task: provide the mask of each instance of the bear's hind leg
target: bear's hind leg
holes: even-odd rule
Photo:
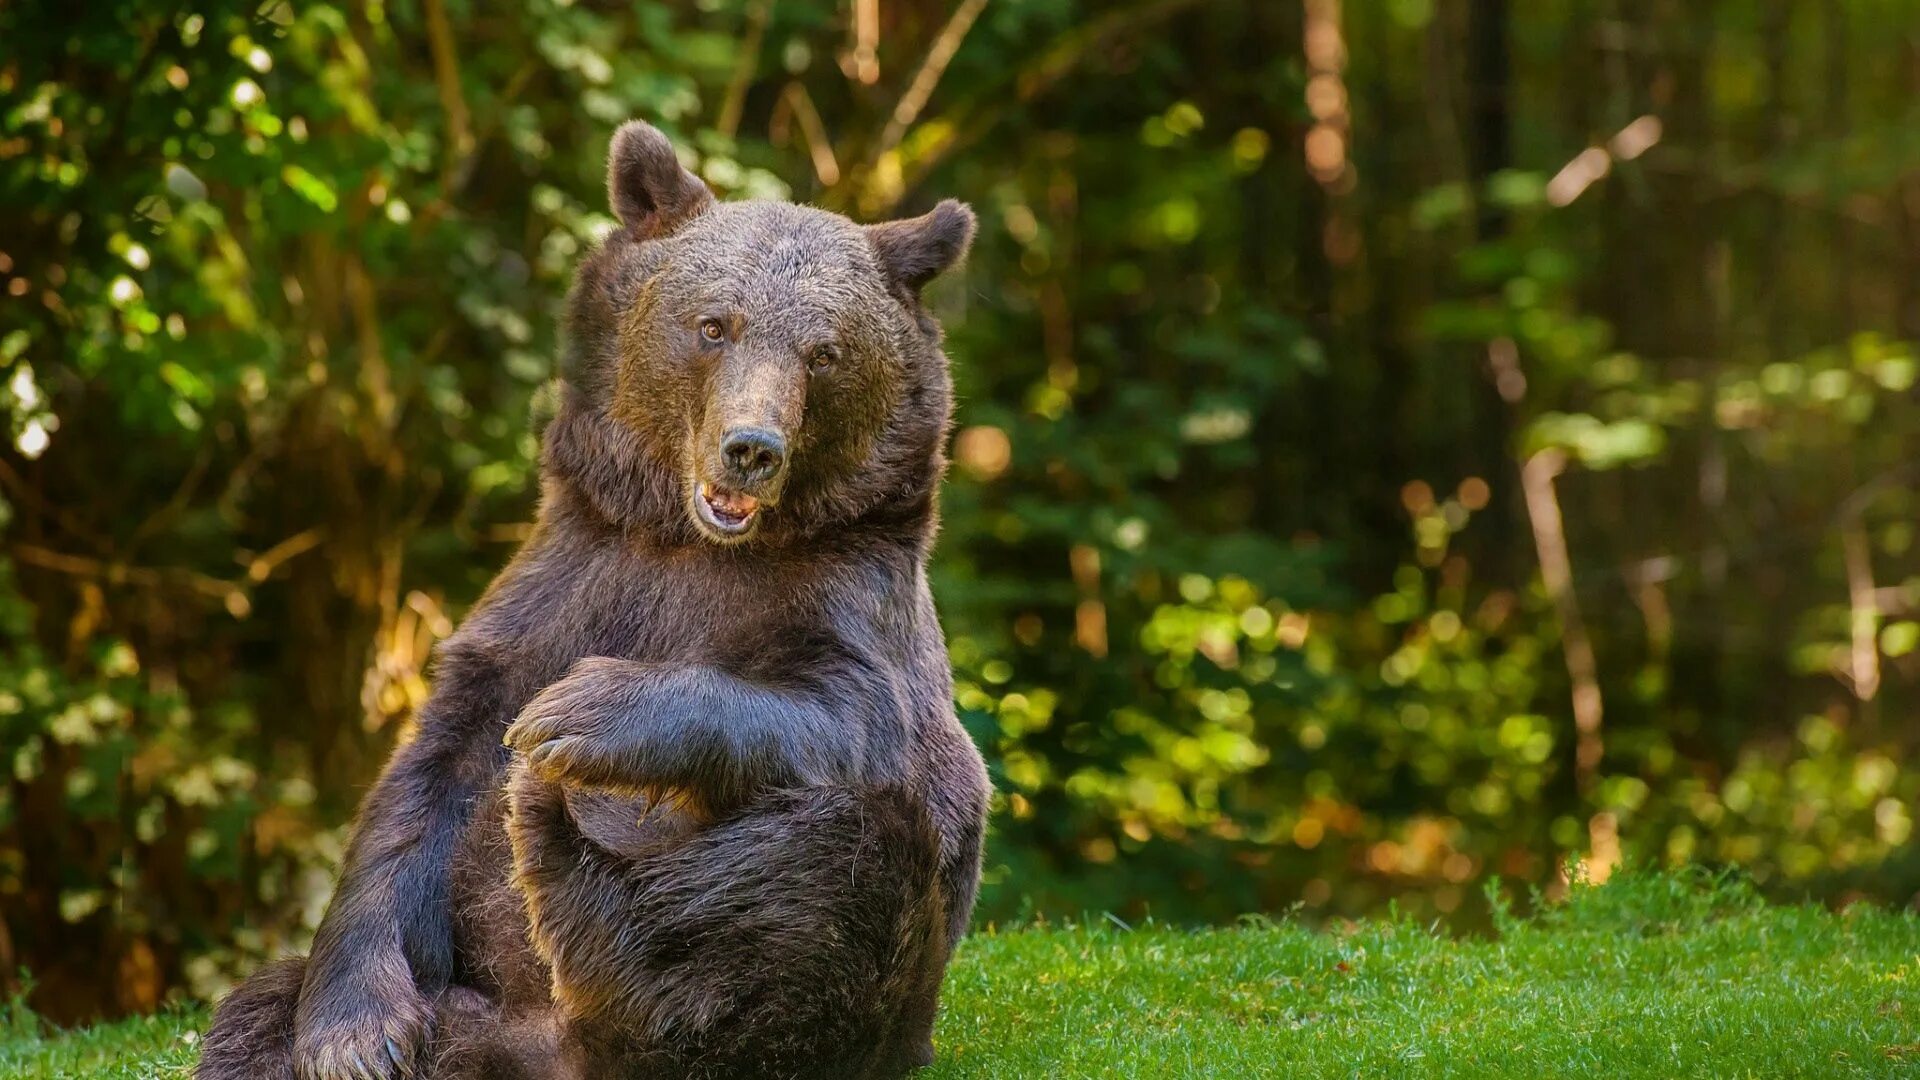
[[[424,1080],[579,1080],[575,1056],[564,1043],[556,1014],[541,1010],[507,1014],[475,990],[452,986],[436,1000],[432,1043],[424,1052],[427,1062],[422,1070],[394,1059],[401,1074]],[[294,1013],[306,968],[305,958],[292,958],[262,968],[220,1002],[204,1040],[194,1080],[298,1080],[293,1064]]]
[[[203,1043],[201,1056],[194,1073],[196,1080],[296,1080],[292,1064],[295,1009],[306,967],[305,958],[292,958],[262,968],[236,988],[218,1005]]]
[[[770,792],[741,811],[639,860],[613,853],[583,834],[567,809],[566,792],[521,769],[513,782],[512,832],[518,883],[528,897],[534,943],[553,968],[555,1002],[597,1061],[645,1075],[746,1080],[801,1077],[841,1080],[900,1077],[922,1058],[945,957],[945,913],[937,888],[937,843],[924,809],[897,789],[807,788]]]
[[[477,991],[455,986],[443,993],[436,1004],[435,1028],[425,1080],[582,1080],[576,1055],[566,1043],[557,1013],[549,1008],[508,1011]]]

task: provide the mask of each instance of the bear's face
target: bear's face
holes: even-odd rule
[[[909,381],[930,374],[914,367],[939,360],[913,339],[921,333],[893,293],[861,228],[834,214],[780,203],[713,205],[672,237],[657,240],[659,266],[641,285],[623,323],[613,407],[614,415],[643,434],[648,444],[677,457],[689,517],[706,537],[723,543],[753,536],[790,495],[798,502],[855,479],[906,400]]]
[[[592,407],[636,440],[650,483],[674,488],[653,501],[656,514],[676,508],[683,520],[652,523],[721,544],[801,538],[874,509],[889,498],[936,481],[952,393],[936,327],[919,306],[918,289],[962,255],[974,229],[971,211],[949,201],[922,218],[865,227],[827,211],[775,202],[715,203],[702,184],[681,168],[665,138],[649,126],[628,124],[615,136],[610,183],[613,204],[624,225],[582,270],[573,303],[575,359],[568,379],[584,383]]]

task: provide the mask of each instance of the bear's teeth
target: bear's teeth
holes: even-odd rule
[[[750,495],[709,487],[703,494],[709,506],[718,514],[737,521],[743,520],[753,514],[758,508],[758,499]]]

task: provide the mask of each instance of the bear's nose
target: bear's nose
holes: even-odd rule
[[[722,457],[727,468],[738,482],[749,485],[766,483],[778,477],[786,467],[787,447],[785,439],[778,433],[764,428],[750,427],[730,430],[723,438],[721,446]]]

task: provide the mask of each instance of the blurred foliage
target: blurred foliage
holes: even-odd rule
[[[301,946],[324,906],[352,807],[426,692],[426,659],[524,533],[536,491],[529,404],[549,376],[569,269],[609,223],[600,186],[607,135],[629,115],[662,123],[724,196],[798,198],[875,219],[963,196],[984,220],[968,271],[936,286],[962,401],[935,583],[952,640],[959,705],[999,787],[982,919],[1099,909],[1191,920],[1288,907],[1351,915],[1394,898],[1406,912],[1485,918],[1475,882],[1494,872],[1556,888],[1562,856],[1743,864],[1769,890],[1908,901],[1920,888],[1916,701],[1920,701],[1920,412],[1913,341],[1920,337],[1920,46],[1882,28],[1920,22],[1913,0],[1771,5],[1398,0],[1381,4],[1065,0],[474,4],[464,0],[0,6],[0,653],[0,972],[34,971],[36,1007],[58,1018],[149,1007],[175,989],[205,994],[260,958]]]

